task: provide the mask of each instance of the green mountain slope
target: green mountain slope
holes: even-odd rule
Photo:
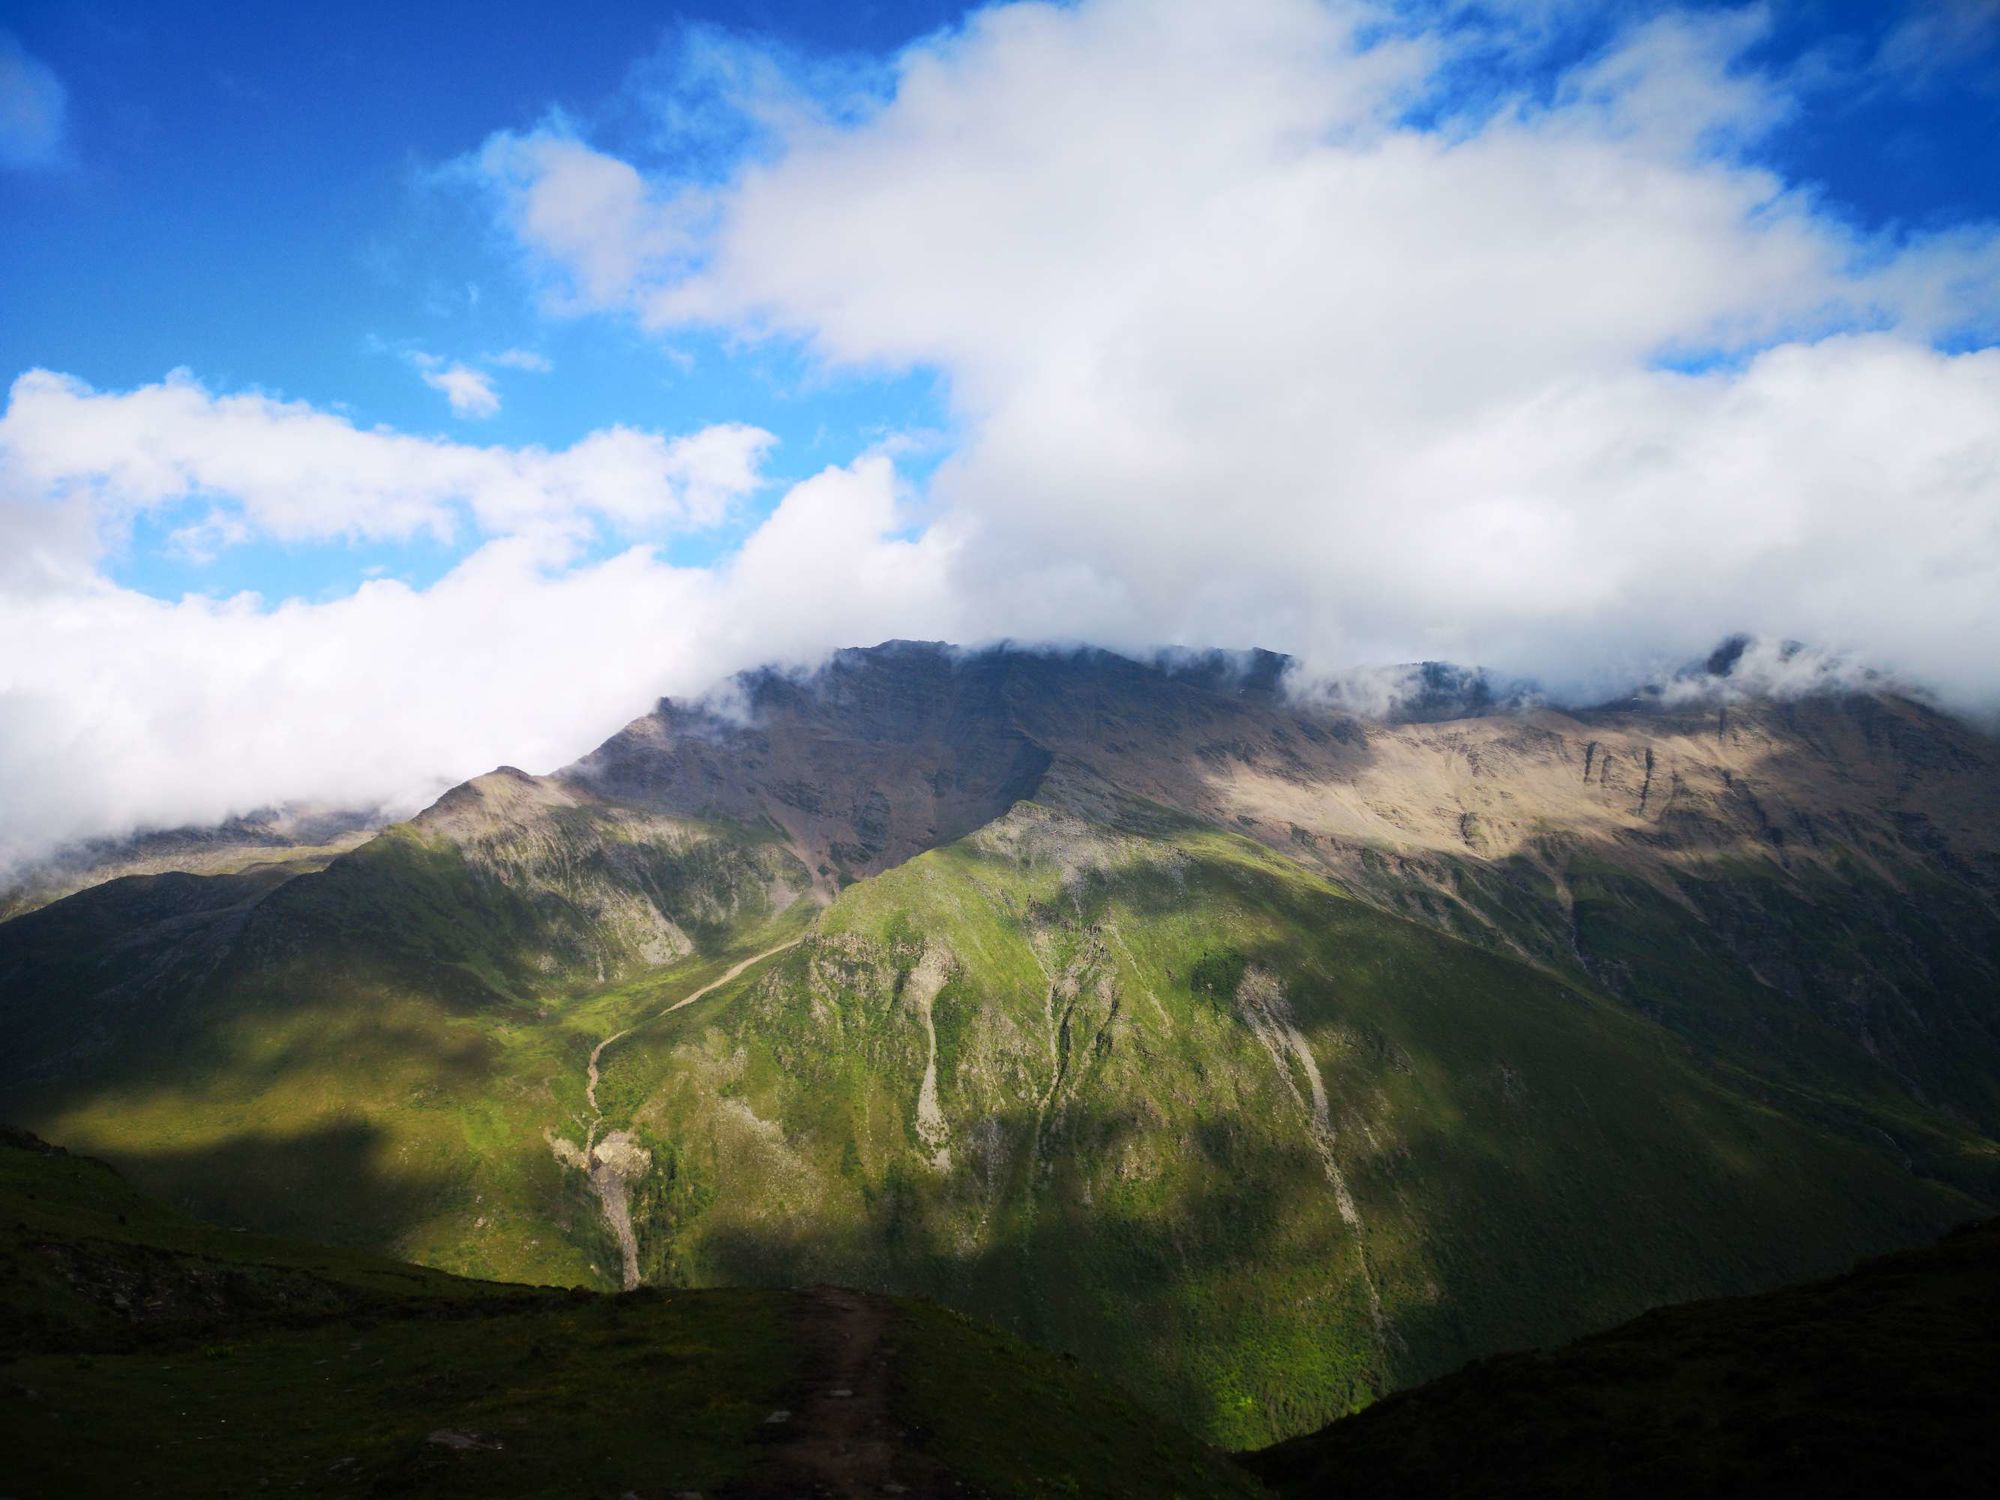
[[[1753,1287],[1922,1235],[1973,1210],[1972,1201],[1717,1083],[1667,1033],[1550,976],[1378,913],[1249,841],[1203,830],[1141,838],[1028,804],[978,834],[843,892],[811,941],[775,959],[756,981],[644,1026],[607,1056],[600,1099],[654,1159],[635,1196],[637,1233],[652,1277],[703,1284],[801,1276],[923,1291],[1086,1359],[1218,1440],[1247,1445],[1499,1347],[1566,1336],[1702,1290]]]
[[[589,999],[613,975],[648,977],[703,973],[704,953],[727,957],[735,940],[809,919],[784,881],[797,867],[765,838],[524,793],[525,778],[502,771],[450,794],[438,807],[310,876],[156,877],[120,880],[0,926],[0,1016],[16,1038],[9,1106],[17,1116],[122,1162],[140,1182],[212,1218],[342,1244],[381,1248],[470,1275],[600,1284],[618,1256],[588,1190],[566,1182],[542,1136],[582,1108],[583,1059],[599,1034],[597,1016],[620,992]],[[671,918],[637,892],[661,892]]]
[[[1768,1286],[1922,1238],[1995,1202],[1997,751],[1973,733],[1896,699],[1730,707],[1725,721],[1647,706],[1578,717],[1539,711],[1369,723],[1286,699],[1276,658],[1148,666],[1098,654],[959,653],[905,645],[843,655],[814,679],[752,676],[732,717],[667,704],[558,777],[495,771],[316,873],[120,879],[0,925],[0,1112],[115,1160],[145,1186],[224,1222],[382,1251],[471,1275],[596,1286],[841,1283],[928,1294],[1079,1359],[1214,1440],[1245,1447],[1303,1429],[1488,1351],[1571,1336],[1668,1300]]]

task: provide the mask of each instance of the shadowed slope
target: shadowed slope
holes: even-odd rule
[[[1661,1308],[1617,1329],[1553,1350],[1492,1357],[1309,1435],[1244,1458],[1281,1495],[1394,1497],[1580,1494],[1971,1494],[1989,1488],[2000,1448],[2000,1220],[1957,1231],[1934,1247],[1875,1259],[1834,1280],[1750,1297]]]
[[[1249,1496],[1257,1485],[1224,1459],[1058,1360],[926,1305],[850,1294],[729,1291],[612,1297],[478,1282],[313,1245],[226,1232],[145,1200],[106,1167],[9,1130],[0,1139],[0,1348],[7,1400],[0,1402],[0,1487],[21,1497],[88,1494],[217,1495],[272,1489],[330,1495],[796,1494],[783,1477],[805,1473],[843,1493],[883,1493],[878,1481],[902,1474],[911,1495]],[[846,1430],[875,1434],[867,1449],[843,1451],[806,1418],[818,1407]],[[831,1338],[820,1336],[830,1302],[841,1306]]]
[[[99,839],[68,847],[26,867],[12,869],[0,883],[0,920],[28,912],[74,893],[119,878],[174,872],[223,875],[275,867],[298,873],[323,867],[332,859],[366,841],[389,820],[378,812],[278,809],[230,819],[220,825],[145,831],[120,839]]]

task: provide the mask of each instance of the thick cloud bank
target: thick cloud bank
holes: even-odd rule
[[[832,363],[936,366],[948,374],[964,440],[934,486],[969,563],[958,588],[1034,600],[1034,615],[1080,636],[1119,640],[1261,640],[1330,664],[1421,656],[1488,660],[1577,689],[1688,656],[1739,628],[1867,653],[1965,700],[2000,687],[2000,354],[1974,346],[2000,311],[1991,228],[1890,243],[1865,240],[1756,162],[1759,136],[1795,106],[1785,87],[1739,62],[1762,26],[1757,11],[1657,18],[1560,80],[1547,98],[1496,96],[1439,116],[1434,96],[1456,59],[1450,35],[1369,31],[1374,11],[1285,0],[1229,5],[1102,0],[1070,10],[1023,4],[991,11],[902,57],[885,99],[857,119],[751,101],[774,121],[770,151],[718,192],[652,177],[548,132],[495,136],[481,153],[509,222],[545,276],[591,306],[621,306],[662,330],[695,321],[801,338]],[[616,180],[622,212],[580,220]]]
[[[1352,664],[1445,657],[1538,678],[1556,695],[1607,693],[1702,655],[1729,632],[1813,641],[1980,708],[2000,699],[2000,257],[1992,226],[1870,238],[1761,163],[1760,144],[1800,104],[1791,83],[1746,64],[1762,23],[1756,10],[1654,18],[1540,90],[1458,86],[1520,35],[1310,0],[1088,0],[995,7],[833,95],[827,71],[711,37],[699,109],[734,109],[746,155],[727,171],[605,153],[569,120],[497,132],[461,163],[514,239],[551,312],[798,342],[831,367],[935,369],[950,392],[954,446],[918,495],[880,454],[798,485],[739,550],[707,569],[670,568],[642,544],[606,562],[578,562],[577,538],[707,526],[753,488],[767,435],[731,426],[677,438],[612,429],[560,452],[474,448],[357,429],[333,415],[260,397],[215,396],[188,378],[112,396],[42,373],[17,382],[0,441],[0,717],[6,836],[17,852],[86,831],[211,816],[272,799],[395,799],[505,759],[542,768],[576,754],[659,691],[696,691],[735,667],[894,635],[1270,645],[1329,681]],[[108,527],[191,495],[216,502],[185,544],[469,530],[482,546],[431,589],[379,582],[333,602],[153,601],[106,583],[96,561]]]
[[[664,693],[700,692],[730,663],[815,657],[830,640],[877,639],[910,622],[942,634],[959,624],[944,593],[951,566],[932,539],[900,540],[899,487],[889,460],[871,456],[793,486],[745,546],[717,568],[674,568],[644,545],[576,567],[538,534],[493,536],[427,590],[384,579],[326,602],[191,597],[168,603],[102,580],[82,565],[95,541],[69,507],[8,503],[0,551],[11,567],[0,589],[0,799],[0,870],[69,841],[142,827],[203,823],[287,800],[411,809],[457,780],[505,761],[546,769],[573,759]],[[541,515],[516,488],[520,453],[446,453],[483,476],[494,465],[514,503]],[[601,495],[563,467],[546,511]],[[666,477],[615,472],[611,495],[630,482],[650,496]],[[653,459],[669,468],[683,444],[660,443]]]

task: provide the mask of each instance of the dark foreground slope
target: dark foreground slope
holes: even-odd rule
[[[1228,1462],[1062,1362],[930,1305],[832,1290],[596,1294],[475,1282],[334,1249],[230,1233],[136,1195],[111,1169],[11,1131],[0,1142],[0,1492],[15,1497],[133,1494],[206,1496],[271,1490],[333,1495],[991,1494],[1242,1495],[1258,1486]]]
[[[1835,1279],[1765,1294],[1661,1308],[1619,1328],[1554,1350],[1492,1357],[1310,1434],[1245,1457],[1245,1462],[1282,1495],[1395,1497],[1653,1494],[1970,1494],[1988,1492],[2000,1467],[2000,1219],[1955,1230],[1935,1246],[1874,1259]]]
[[[1738,1299],[1670,1307],[1561,1349],[1487,1359],[1322,1430],[1231,1463],[1064,1362],[930,1304],[841,1290],[590,1293],[467,1281],[377,1258],[217,1229],[141,1197],[105,1166],[7,1131],[0,1147],[0,1491],[15,1497],[130,1494],[563,1495],[1254,1496],[1267,1482],[1279,1495],[1977,1493],[2000,1455],[2000,1220],[1952,1233],[1934,1248],[1884,1257],[1835,1280]]]

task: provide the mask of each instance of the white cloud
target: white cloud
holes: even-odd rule
[[[559,272],[548,286],[548,302],[556,309],[579,311],[616,305],[671,268],[694,247],[695,193],[657,194],[631,165],[588,148],[560,117],[528,133],[499,132],[487,142],[475,162],[477,173],[498,192],[515,230],[545,265]]]
[[[0,424],[0,639],[32,647],[0,653],[0,870],[74,839],[197,822],[288,800],[411,808],[453,781],[508,761],[548,770],[581,754],[663,692],[699,692],[740,661],[815,655],[825,638],[872,638],[917,620],[940,635],[959,630],[945,538],[912,538],[892,460],[873,454],[795,485],[735,556],[709,568],[674,568],[645,545],[590,563],[571,546],[581,526],[632,536],[713,523],[762,480],[759,468],[770,434],[726,424],[674,439],[617,427],[595,432],[564,451],[472,447],[355,425],[302,403],[212,393],[184,373],[129,393],[97,393],[75,380],[37,370],[17,380]],[[428,589],[376,577],[348,596],[317,602],[192,595],[171,603],[112,583],[99,566],[107,533],[140,512],[170,514],[191,500],[198,506],[168,545],[192,557],[259,536],[304,541],[474,529],[491,536]]]
[[[66,136],[67,92],[61,80],[47,65],[24,50],[13,35],[0,30],[0,167],[22,170],[48,167],[62,160]]]
[[[1818,640],[1923,678],[1965,703],[2000,696],[2000,354],[1937,349],[2000,323],[2000,254],[1991,225],[1893,243],[1867,239],[1758,161],[1759,141],[1797,106],[1786,84],[1743,60],[1765,25],[1761,11],[1656,15],[1548,90],[1450,100],[1465,30],[1381,24],[1381,10],[1305,0],[1088,0],[1073,7],[1008,4],[904,52],[885,100],[870,113],[775,112],[763,146],[719,189],[614,161],[552,126],[488,143],[483,160],[506,163],[501,213],[550,280],[667,333],[692,324],[796,338],[833,365],[937,368],[946,375],[962,438],[930,487],[969,611],[1001,629],[1124,643],[1250,641],[1301,651],[1325,669],[1429,655],[1484,661],[1583,692],[1687,659],[1734,629]],[[570,175],[617,183],[625,213],[588,214]]]
[[[1872,62],[1877,70],[1908,86],[1922,88],[1934,82],[1939,76],[1980,60],[2000,45],[2000,0],[1930,0],[1910,7],[1886,33]]]
[[[1720,645],[1706,662],[1661,684],[1661,695],[1665,702],[1732,701],[1764,697],[1795,698],[1828,692],[1864,691],[1882,685],[1877,673],[1852,659],[1801,643],[1738,637]]]
[[[415,360],[420,376],[426,385],[446,396],[453,413],[462,418],[482,419],[496,415],[500,408],[500,399],[489,374],[460,363],[446,363],[419,356]]]
[[[548,373],[553,366],[545,356],[528,349],[512,348],[480,358],[477,365],[444,358],[420,349],[406,350],[404,356],[427,386],[445,396],[455,416],[476,420],[497,416],[502,403],[490,369],[504,369],[534,373]]]
[[[158,600],[87,576],[28,591],[0,579],[0,638],[35,646],[0,654],[0,868],[65,841],[133,828],[213,821],[239,811],[309,795],[340,805],[416,806],[453,781],[507,762],[548,770],[580,755],[664,692],[700,692],[726,664],[817,652],[826,638],[874,639],[908,626],[950,635],[963,624],[941,582],[948,571],[939,539],[901,540],[895,473],[886,459],[873,456],[798,484],[735,561],[710,569],[673,568],[642,547],[590,566],[560,570],[524,538],[490,541],[427,590],[379,579],[336,601],[268,606],[254,598]],[[0,526],[25,512],[0,506]]]
[[[534,373],[547,373],[553,368],[549,358],[537,352],[518,348],[512,348],[488,357],[487,362],[493,365]]]
[[[100,522],[113,527],[139,513],[196,501],[210,506],[221,542],[241,533],[231,523],[283,541],[456,535],[466,522],[487,535],[533,535],[549,544],[573,542],[599,525],[627,535],[713,526],[759,484],[759,464],[773,437],[757,428],[728,423],[676,438],[620,426],[597,430],[565,450],[473,446],[358,426],[338,415],[261,394],[214,394],[184,372],[127,393],[101,393],[70,377],[37,370],[16,379],[0,423],[0,481],[20,505],[87,505]]]

